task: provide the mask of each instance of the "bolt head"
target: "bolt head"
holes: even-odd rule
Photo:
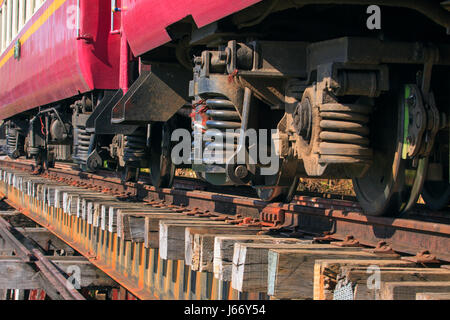
[[[242,179],[246,177],[248,174],[248,170],[245,165],[240,165],[235,168],[235,174],[238,178]]]

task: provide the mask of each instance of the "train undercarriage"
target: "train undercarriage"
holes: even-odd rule
[[[167,29],[173,41],[140,57],[137,61],[138,76],[127,92],[99,90],[19,115],[6,122],[9,157],[32,156],[44,168],[57,160],[74,161],[83,171],[92,172],[102,168],[121,171],[125,181],[138,179],[141,169],[149,169],[155,187],[171,187],[176,167],[190,167],[199,178],[216,185],[251,185],[263,201],[291,201],[301,177],[351,179],[359,202],[367,215],[395,215],[409,210],[421,196],[431,209],[438,210],[447,206],[450,198],[449,156],[450,48],[445,30],[413,12],[387,11],[385,31],[369,31],[356,19],[338,25],[339,18],[355,17],[360,7],[352,6],[346,11],[332,12],[337,8],[331,5],[306,7],[304,13],[274,1],[268,1],[198,30],[188,18]],[[417,23],[391,33],[389,25],[402,12],[402,19]],[[432,38],[424,36],[437,28]]]

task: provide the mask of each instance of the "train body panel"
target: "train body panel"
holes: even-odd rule
[[[110,10],[109,1],[80,1],[80,11],[78,17],[76,0],[52,0],[44,3],[26,24],[0,57],[0,118],[5,119],[25,111],[96,89],[116,89],[118,85],[119,67],[119,36],[110,34]],[[19,39],[21,44],[19,60],[14,58],[14,46]],[[85,38],[78,40],[77,18],[80,19],[80,36]]]
[[[236,1],[218,0],[214,1],[204,0],[168,0],[164,1],[154,0],[124,0],[124,6],[123,17],[124,21],[123,26],[132,51],[136,55],[140,55],[172,40],[166,30],[167,27],[191,15],[198,28],[200,28],[204,26],[257,3],[262,0],[248,0]]]

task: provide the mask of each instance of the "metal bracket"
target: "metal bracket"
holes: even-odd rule
[[[314,242],[329,242],[335,240],[336,240],[336,236],[335,238],[330,232],[324,232],[324,236],[320,237],[315,237],[313,238]]]
[[[260,216],[260,220],[263,225],[268,226],[274,226],[272,227],[282,226],[285,222],[285,210],[282,209],[278,207],[266,207],[261,211]]]
[[[335,241],[330,243],[330,244],[341,247],[360,247],[362,246],[357,239],[356,239],[351,235],[347,235],[343,241]]]
[[[125,94],[116,104],[112,109],[111,120],[112,124],[130,124],[134,125],[139,124],[146,124],[153,121],[159,121],[164,122],[168,120],[181,108],[188,103],[188,83],[192,76],[188,71],[176,65],[164,64],[154,64],[150,66],[142,64],[140,77],[133,83]]]
[[[409,261],[422,264],[436,264],[441,262],[435,258],[437,257],[429,252],[431,251],[425,250],[420,252],[415,256],[405,257],[400,258],[403,260]]]
[[[380,241],[374,249],[369,249],[365,251],[373,253],[378,254],[396,254],[396,253],[388,243],[384,241]]]

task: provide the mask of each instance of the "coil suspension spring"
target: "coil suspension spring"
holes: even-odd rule
[[[9,128],[6,136],[7,148],[7,152],[9,157],[13,158],[17,158],[20,156],[19,145],[18,146],[19,138],[19,130],[15,128]]]
[[[369,130],[370,115],[372,111],[372,107],[367,105],[355,104],[328,103],[320,105],[320,143],[319,148],[322,162],[357,162],[369,159],[372,155],[372,151],[369,147],[370,142],[369,138],[370,128]]]
[[[130,135],[124,135],[124,162],[134,162],[141,161],[145,157],[147,144],[147,127],[139,127],[134,133]]]
[[[227,159],[225,158],[230,155],[231,150],[233,154],[237,148],[239,134],[234,131],[241,128],[241,120],[238,112],[234,104],[225,98],[221,97],[206,99],[202,108],[207,109],[204,113],[206,117],[196,117],[195,122],[202,121],[201,127],[205,129],[206,131],[203,138],[205,142],[204,145],[204,153],[203,163],[213,163],[220,159],[220,161],[224,164]],[[212,157],[207,157],[209,153]]]
[[[88,132],[84,126],[77,126],[74,130],[74,146],[73,161],[76,163],[85,165],[89,156],[91,147],[91,142],[93,138],[93,134]]]

